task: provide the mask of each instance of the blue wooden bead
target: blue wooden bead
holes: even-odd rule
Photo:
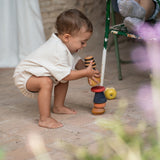
[[[93,102],[98,104],[103,103],[105,103],[107,100],[104,94],[104,92],[99,92],[95,93],[95,94]]]

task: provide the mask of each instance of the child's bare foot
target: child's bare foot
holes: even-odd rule
[[[76,114],[76,111],[67,107],[63,106],[59,107],[55,107],[54,105],[53,110],[53,112],[59,114]]]
[[[63,124],[50,117],[49,117],[44,120],[39,120],[39,126],[41,127],[48,128],[52,129],[62,127],[63,125]]]

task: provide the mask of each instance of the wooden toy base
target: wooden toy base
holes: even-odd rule
[[[93,92],[95,92],[94,101],[93,99],[94,105],[94,107],[92,109],[92,114],[96,115],[103,114],[105,111],[104,106],[105,108],[106,104],[107,99],[106,99],[103,91],[106,89],[102,86],[94,86],[96,87],[92,87],[91,90]]]
[[[92,107],[92,114],[97,115],[103,114],[105,111],[105,109],[103,108],[98,108],[94,107],[93,109]]]

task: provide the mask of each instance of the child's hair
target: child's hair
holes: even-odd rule
[[[91,21],[80,11],[76,9],[69,9],[69,10],[62,12],[57,18],[56,22],[56,26],[55,26],[57,30],[58,34],[62,34],[67,33],[73,35],[79,31],[80,31],[80,30],[83,25],[86,29],[86,32],[93,32],[93,27]]]

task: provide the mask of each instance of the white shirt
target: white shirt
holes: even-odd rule
[[[71,70],[75,70],[75,66],[80,58],[75,52],[75,54],[71,54],[66,45],[54,34],[53,33],[49,40],[44,43],[43,45],[26,57],[26,59],[21,62],[16,68],[14,75],[21,73],[25,71],[33,75],[38,76],[51,76],[57,80],[58,81],[60,81],[65,77],[70,74]]]

